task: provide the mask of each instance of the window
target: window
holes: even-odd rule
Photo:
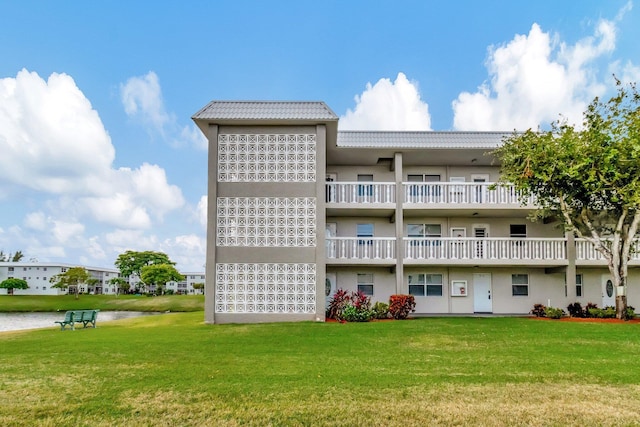
[[[576,297],[581,297],[583,296],[582,292],[583,278],[582,274],[576,274]],[[568,296],[567,290],[566,275],[565,276],[565,297]]]
[[[425,274],[422,273],[418,274],[408,274],[408,280],[409,294],[416,296],[442,296],[443,292],[443,278],[442,274]]]
[[[528,274],[512,274],[512,296],[529,296],[529,281]]]
[[[578,297],[582,297],[583,295],[582,291],[583,285],[583,278],[582,274],[576,274],[576,296]]]
[[[357,237],[373,237],[374,233],[374,225],[371,223],[365,223],[363,224],[357,224]],[[359,239],[358,242],[361,245],[367,244],[368,245],[372,245],[374,240],[368,239]]]
[[[369,296],[373,296],[374,290],[374,281],[373,274],[363,274],[359,273],[357,276],[357,285],[358,291],[364,294]]]
[[[8,271],[10,272],[14,272],[14,267],[8,267]]]
[[[412,237],[439,238],[442,236],[441,225],[439,224],[407,224],[407,231],[408,237]]]
[[[407,224],[407,235],[416,239],[411,242],[411,246],[420,246],[433,247],[440,246],[440,239],[442,236],[441,224]]]
[[[360,184],[362,185],[358,185],[358,196],[369,196],[369,197],[373,195],[373,185],[366,185]],[[373,174],[357,174],[357,182],[373,182]]]
[[[511,224],[510,227],[510,237],[513,238],[526,238],[527,236],[526,224]]]

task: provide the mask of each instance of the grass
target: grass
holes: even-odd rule
[[[200,426],[204,425],[297,426],[326,425],[349,426],[499,425],[640,425],[640,338],[638,324],[569,323],[515,318],[428,318],[405,321],[364,323],[293,323],[238,325],[204,325],[202,311],[102,322],[98,328],[64,332],[51,328],[41,330],[0,333],[0,425],[23,426],[114,426]]]
[[[204,307],[204,295],[174,295],[149,297],[145,296],[125,295],[118,296],[112,295],[80,295],[77,300],[74,295],[47,296],[25,295],[17,295],[9,296],[3,294],[0,298],[0,312],[50,312],[80,309],[93,309],[123,311],[163,312],[167,311],[180,312],[202,311]]]

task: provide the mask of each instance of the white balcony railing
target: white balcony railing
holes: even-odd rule
[[[562,260],[566,259],[566,247],[564,238],[529,238],[523,239],[501,238],[415,238],[404,238],[405,259],[425,259],[446,260],[463,259],[486,260]]]
[[[326,237],[326,255],[327,259],[389,260],[395,259],[395,244],[396,239],[392,237]]]
[[[326,182],[326,203],[375,203],[380,204],[387,203],[395,203],[396,199],[395,194],[395,183],[381,182]]]
[[[605,257],[600,252],[596,250],[595,246],[587,240],[583,239],[575,239],[576,251],[576,260],[583,261],[605,261]],[[634,252],[631,256],[631,260],[640,260],[640,253]],[[639,240],[636,245],[640,244]]]
[[[414,182],[403,182],[404,194],[405,203],[437,204],[499,204],[520,205],[522,204],[514,187],[506,185],[497,185],[495,189],[489,188],[495,183],[433,182],[424,183]],[[525,205],[532,205],[533,201],[531,198],[526,201]]]

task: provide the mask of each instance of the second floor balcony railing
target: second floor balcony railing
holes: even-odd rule
[[[390,260],[395,259],[395,253],[396,239],[392,237],[326,237],[326,255],[327,259],[371,260]]]
[[[405,203],[428,204],[486,204],[509,205],[521,205],[522,203],[515,188],[509,185],[498,185],[494,188],[490,188],[497,184],[491,183],[440,182],[405,182],[403,185]],[[532,205],[534,200],[528,199],[524,205]]]
[[[458,260],[464,259],[485,260],[566,260],[566,240],[562,238],[528,238],[524,239],[504,238],[409,238],[404,238],[404,245],[405,259]]]
[[[576,251],[576,260],[581,261],[604,261],[606,266],[606,260],[604,256],[601,252],[597,251],[595,246],[587,240],[583,239],[575,239]],[[640,260],[640,253],[634,251],[631,255],[631,260],[635,261]],[[636,242],[636,248],[640,244],[640,240]]]
[[[326,203],[353,204],[362,203],[379,204],[387,204],[396,202],[395,191],[395,183],[383,182],[326,182]]]

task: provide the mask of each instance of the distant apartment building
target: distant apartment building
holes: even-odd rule
[[[65,272],[69,269],[79,265],[73,264],[38,262],[0,262],[0,282],[9,278],[18,278],[27,281],[29,288],[24,290],[14,289],[12,295],[63,295],[68,293],[67,289],[54,288],[50,281],[52,277]],[[98,281],[95,285],[79,284],[79,293],[115,295],[118,291],[117,285],[110,283],[111,279],[120,277],[119,269],[81,266],[86,269],[89,274]],[[187,294],[192,295],[203,294],[204,290],[194,289],[193,284],[206,282],[204,272],[181,273],[186,278],[181,282],[168,282],[165,289],[171,289],[177,294]],[[132,289],[136,288],[140,281],[136,275],[126,278]],[[7,289],[0,289],[0,295],[7,295]]]
[[[0,282],[10,278],[16,278],[25,280],[30,288],[23,290],[16,289],[12,291],[14,295],[61,295],[67,293],[67,289],[54,288],[50,281],[52,277],[65,272],[71,268],[78,267],[74,264],[39,262],[0,262]],[[79,292],[100,294],[109,292],[112,285],[108,284],[110,279],[118,277],[120,271],[116,269],[93,267],[84,267],[91,276],[97,280],[96,285],[81,284],[79,287]],[[0,295],[7,294],[7,289],[0,289]]]
[[[208,214],[205,321],[211,323],[311,320],[323,321],[327,301],[337,289],[365,292],[374,301],[387,302],[392,294],[414,294],[417,314],[527,314],[536,302],[564,308],[571,302],[594,303],[601,307],[615,305],[615,290],[604,260],[591,244],[564,232],[557,222],[531,222],[527,217],[535,208],[533,199],[522,202],[511,186],[494,186],[500,175],[497,159],[490,154],[508,133],[500,132],[406,132],[338,131],[338,118],[324,102],[275,102],[213,101],[192,117],[209,141]],[[627,300],[632,307],[640,305],[640,256],[633,255]]]

